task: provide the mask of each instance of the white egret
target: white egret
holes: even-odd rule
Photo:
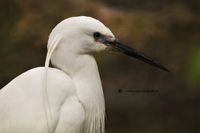
[[[108,49],[115,49],[118,51],[141,60],[147,63],[155,66],[166,71],[169,71],[159,63],[132,48],[124,45],[116,39],[112,32],[103,24],[99,21],[90,17],[81,16],[79,17],[72,17],[65,20],[60,23],[54,28],[49,37],[48,44],[48,50],[45,67],[40,67],[32,69],[22,74],[13,80],[0,91],[0,133],[104,133],[104,124],[105,110],[104,97],[100,78],[97,65],[93,55],[94,52],[99,52]],[[54,68],[48,67],[50,60]]]

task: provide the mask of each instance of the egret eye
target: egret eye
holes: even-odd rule
[[[101,33],[97,32],[96,31],[93,35],[95,39],[97,39],[101,37]]]

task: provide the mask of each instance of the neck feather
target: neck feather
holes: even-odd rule
[[[91,55],[78,55],[70,54],[68,53],[67,55],[63,55],[63,57],[60,55],[53,55],[52,60],[52,64],[58,68],[62,70],[72,78],[75,84],[77,92],[77,95],[81,103],[85,109],[86,114],[85,129],[84,127],[85,133],[104,133],[104,129],[105,107],[104,97],[103,93],[102,86],[96,62],[93,56]],[[63,62],[62,58],[67,60]],[[57,59],[56,56],[60,56]]]

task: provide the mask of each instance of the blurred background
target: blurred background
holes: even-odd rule
[[[69,17],[82,15],[91,16],[100,20],[112,30],[114,34],[124,42],[137,49],[158,60],[168,68],[171,72],[169,73],[159,70],[146,64],[117,53],[105,53],[96,55],[105,95],[107,112],[106,125],[106,133],[175,133],[179,132],[184,133],[200,133],[200,0],[156,0],[152,1],[146,0],[63,0],[56,1],[50,0],[0,0],[0,59],[1,63],[0,68],[0,89],[15,77],[25,71],[31,68],[44,65],[48,36],[55,25],[64,19]],[[132,92],[127,91],[132,89]]]

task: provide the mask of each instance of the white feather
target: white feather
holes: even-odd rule
[[[0,133],[104,133],[105,121],[105,107],[103,91],[96,61],[91,53],[105,50],[107,46],[103,44],[99,43],[94,40],[93,33],[97,32],[114,37],[111,31],[103,24],[98,20],[88,17],[73,17],[63,21],[54,28],[49,37],[48,46],[48,51],[45,63],[45,67],[35,68],[20,75],[3,88],[0,92]],[[50,61],[56,68],[49,68]]]

